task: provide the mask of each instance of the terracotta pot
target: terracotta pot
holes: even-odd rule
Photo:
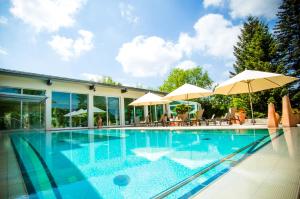
[[[280,116],[276,111],[275,113],[275,117],[277,126],[278,128],[278,124],[280,123]]]
[[[235,114],[237,115],[239,119],[239,123],[242,124],[244,123],[246,118],[246,114],[245,111],[240,111],[237,113]]]

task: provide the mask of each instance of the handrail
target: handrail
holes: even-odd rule
[[[223,158],[215,162],[201,170],[197,172],[191,176],[183,180],[167,189],[159,193],[152,197],[150,198],[155,199],[161,199],[167,196],[176,191],[182,187],[189,183],[200,176],[206,173],[212,169],[216,167],[225,161],[229,159],[250,147],[261,142],[266,138],[270,136],[268,135],[266,135],[258,140],[247,145],[234,152]]]

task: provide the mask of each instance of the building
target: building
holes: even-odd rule
[[[24,129],[45,128],[46,130],[66,128],[92,128],[96,126],[100,116],[102,118],[104,126],[123,126],[132,124],[136,115],[142,121],[150,110],[154,120],[160,117],[165,110],[165,106],[161,105],[149,107],[134,107],[128,106],[132,101],[148,92],[149,90],[124,86],[118,86],[75,79],[44,75],[10,70],[4,69],[0,69],[0,130],[7,129]],[[164,93],[154,91],[150,91],[163,96]]]

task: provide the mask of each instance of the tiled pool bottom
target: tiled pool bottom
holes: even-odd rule
[[[26,189],[33,196],[39,196],[45,198],[147,198],[153,197],[186,198],[205,187],[212,181],[227,171],[240,160],[254,152],[282,132],[269,134],[268,130],[212,131],[150,131],[138,132],[134,130],[84,130],[82,131],[75,131],[51,133],[39,133],[29,132],[10,135],[14,147],[19,160],[19,164],[22,170],[22,175],[25,181]],[[207,170],[198,177],[196,173]]]

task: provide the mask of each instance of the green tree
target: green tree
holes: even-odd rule
[[[121,86],[122,84],[113,80],[110,76],[104,76],[101,82],[101,83],[113,85],[117,85]]]
[[[189,83],[204,88],[210,88],[213,82],[208,75],[207,71],[203,71],[203,70],[199,65],[198,67],[186,70],[175,68],[172,70],[168,77],[164,82],[162,86],[159,87],[160,91],[165,92],[172,92],[172,91],[186,83]]]
[[[237,44],[234,47],[234,53],[236,60],[233,67],[235,71],[231,71],[231,75],[238,74],[246,69],[263,71],[270,72],[283,73],[284,69],[282,65],[275,64],[277,48],[277,44],[271,33],[269,31],[268,26],[257,18],[250,16],[244,24],[241,30],[241,35],[239,35]],[[277,101],[281,101],[281,93],[282,89],[280,88],[260,92],[252,94],[253,106],[256,111],[264,113],[256,115],[261,115],[266,114],[267,110],[267,103],[270,97],[272,97]],[[249,101],[248,94],[239,95],[242,101]],[[277,111],[281,110],[280,104],[278,102]],[[249,107],[245,107],[246,111],[251,109]]]
[[[278,50],[277,48],[278,56],[278,62],[283,63],[286,69],[288,75],[296,76],[296,77],[300,78],[300,0],[283,0],[281,5],[277,14],[278,20],[276,23],[274,30],[277,42],[278,42]],[[299,107],[300,105],[300,82],[298,81],[291,85],[289,89],[291,96],[291,100],[293,104]]]

